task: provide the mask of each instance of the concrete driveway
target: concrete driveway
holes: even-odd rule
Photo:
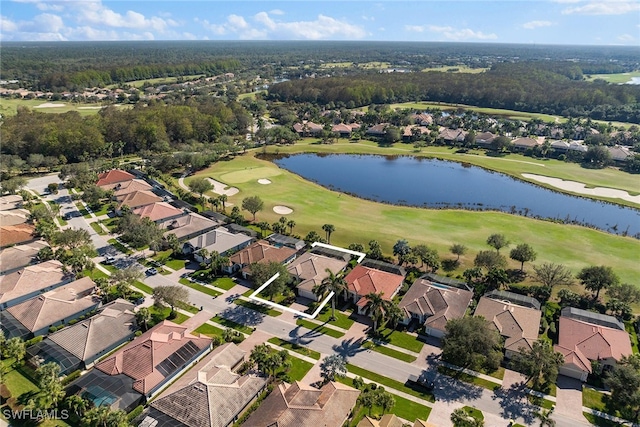
[[[555,413],[562,414],[569,416],[574,417],[582,416],[582,384],[579,380],[560,375],[559,375],[557,380],[556,403]]]

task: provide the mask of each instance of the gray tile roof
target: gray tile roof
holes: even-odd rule
[[[37,241],[0,250],[0,272],[7,273],[27,266],[35,261],[37,253],[44,247],[50,246],[45,241],[35,240]]]
[[[93,361],[95,357],[106,349],[111,348],[126,339],[133,337],[136,329],[134,309],[135,305],[121,298],[104,306],[97,315],[76,324],[63,329],[49,336],[51,340],[83,361]]]
[[[236,234],[230,233],[225,227],[219,227],[219,228],[198,236],[188,241],[195,251],[205,249],[210,252],[215,251],[222,254],[236,247],[251,241],[252,237],[240,233]]]

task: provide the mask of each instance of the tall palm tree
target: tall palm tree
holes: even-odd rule
[[[223,212],[226,212],[226,203],[228,199],[227,195],[225,194],[223,194],[218,197],[218,200],[219,198],[221,205],[222,203],[222,208]]]
[[[290,230],[290,234],[292,234],[293,229],[296,225],[296,222],[293,220],[289,220],[286,225],[288,226]]]
[[[257,227],[260,228],[261,232],[261,237],[264,238],[265,236],[265,231],[270,229],[270,227],[269,223],[265,221],[261,221],[256,224]]]
[[[345,281],[342,277],[335,275],[328,267],[325,271],[329,275],[323,279],[321,283],[313,288],[313,293],[320,297],[328,292],[335,292],[331,299],[332,307],[332,313],[331,320],[335,320],[335,302],[339,294],[343,292],[347,289],[347,285]]]
[[[365,306],[368,312],[374,323],[373,333],[377,332],[379,323],[385,318],[386,312],[386,300],[383,299],[383,293],[377,294],[372,292],[364,296],[367,298],[367,302]]]
[[[385,316],[388,324],[394,329],[398,324],[404,317],[404,313],[397,303],[393,301],[385,301],[386,303],[384,308],[385,310]]]
[[[325,224],[322,226],[322,230],[326,232],[326,237],[327,243],[330,243],[330,239],[331,233],[335,231],[335,226],[331,224]]]

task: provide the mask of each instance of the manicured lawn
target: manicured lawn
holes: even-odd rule
[[[271,162],[255,158],[252,152],[225,162],[219,162],[195,176],[208,176],[239,188],[240,192],[228,200],[238,206],[245,197],[259,194],[264,203],[264,210],[260,212],[260,219],[269,222],[276,222],[280,216],[271,210],[277,205],[287,205],[295,211],[287,217],[296,221],[296,233],[303,236],[312,230],[322,234],[321,223],[332,223],[336,229],[332,236],[332,244],[345,247],[354,242],[364,244],[373,239],[379,242],[384,253],[391,254],[393,245],[399,238],[408,238],[411,245],[426,244],[443,254],[448,253],[451,243],[462,242],[468,249],[468,254],[462,257],[454,276],[473,266],[473,258],[478,251],[487,249],[486,237],[493,232],[503,233],[513,242],[526,242],[535,248],[538,255],[536,263],[552,262],[562,264],[574,272],[590,265],[613,265],[622,282],[633,282],[638,274],[636,253],[640,253],[640,240],[619,236],[579,226],[560,224],[497,212],[480,212],[460,210],[433,210],[376,203],[326,189],[278,167]],[[471,162],[510,174],[535,173],[583,182],[589,185],[606,186],[638,191],[637,179],[632,175],[613,170],[585,170],[578,165],[554,161],[541,161],[517,155],[509,155],[507,159],[492,158],[481,155],[458,155],[446,148],[430,148],[422,154]],[[278,148],[282,154],[308,151],[403,154],[411,154],[411,147],[403,146],[380,148],[374,144],[338,142],[337,144],[312,145],[305,143]],[[273,184],[266,186],[257,183],[259,178],[269,178]],[[510,260],[507,268],[520,268],[519,263]],[[267,147],[267,151],[274,152],[275,148]]]
[[[241,300],[241,299],[234,300],[234,304],[236,304],[253,310],[274,317],[280,316],[282,314],[279,310],[271,309],[266,306],[254,303],[250,301]]]
[[[557,388],[556,383],[548,384],[543,385],[547,388],[539,387],[536,389],[537,388],[533,388],[533,383],[531,380],[528,384],[527,382],[527,387],[528,387],[532,389],[552,396],[556,396],[556,392]]]
[[[231,289],[237,285],[237,283],[230,278],[226,277],[220,277],[222,278],[218,278],[214,281],[211,284],[216,287],[219,288],[226,290],[230,290]]]
[[[233,329],[237,330],[245,334],[250,335],[254,330],[254,329],[233,321],[217,316],[209,319],[214,322]]]
[[[99,210],[95,211],[94,212],[95,215],[98,216],[106,215],[109,211],[111,207],[111,204],[107,203],[105,204],[103,204]]]
[[[196,314],[200,311],[197,307],[186,303],[178,302],[176,305],[176,307],[192,314]]]
[[[10,391],[13,397],[17,397],[25,393],[32,391],[38,391],[38,387],[28,378],[21,373],[19,369],[9,368],[7,374],[3,376],[2,381]],[[1,362],[6,366],[10,366],[14,359],[6,359]]]
[[[379,329],[379,334],[376,338],[383,341],[388,343],[414,352],[419,353],[424,345],[424,343],[420,341],[415,337],[407,333],[385,328],[381,328],[383,329]]]
[[[177,314],[175,318],[171,320],[173,322],[177,324],[181,324],[188,319],[190,317],[180,312],[177,312]]]
[[[187,260],[177,259],[170,258],[163,264],[170,268],[177,271],[185,267]]]
[[[598,79],[604,80],[610,83],[618,84],[630,82],[633,77],[640,77],[640,71],[633,71],[635,72],[630,72],[610,74],[593,74],[586,77],[586,80],[591,81]]]
[[[583,406],[590,408],[595,409],[602,412],[609,412],[606,410],[606,406],[603,400],[605,396],[605,394],[593,389],[588,387],[584,387],[582,392],[582,396]]]
[[[115,239],[109,239],[108,242],[110,244],[119,251],[126,254],[132,254],[133,252]]]
[[[493,390],[500,387],[500,384],[493,382],[471,375],[464,373],[448,368],[444,366],[438,366],[438,372],[443,374],[465,382],[479,386],[485,388],[489,390]]]
[[[583,412],[584,417],[593,425],[600,427],[622,427],[622,424],[602,418],[592,414],[585,412]]]
[[[296,357],[288,357],[291,362],[291,367],[288,372],[288,374],[291,380],[298,381],[302,380],[309,371],[314,365],[311,363]]]
[[[556,403],[552,401],[547,399],[531,395],[527,395],[527,400],[534,405],[550,410],[554,408],[555,404]]]
[[[320,353],[297,344],[286,341],[276,337],[271,338],[267,341],[269,342],[283,348],[296,352],[305,356],[310,357],[314,359],[319,360],[321,355]]]
[[[255,291],[254,289],[250,289],[246,291],[241,295],[247,297],[248,297]]]
[[[222,337],[222,336],[224,329],[221,327],[217,327],[210,324],[205,323],[200,326],[196,329],[195,328],[194,332],[209,336],[210,337],[214,336],[218,336]]]
[[[99,269],[94,267],[93,271],[85,270],[82,271],[82,275],[90,277],[93,281],[94,280],[98,278],[108,278],[109,276]],[[105,267],[104,264],[103,267]]]
[[[328,335],[335,338],[342,338],[345,334],[336,330],[325,327],[303,319],[297,319],[296,324],[316,332]]]
[[[202,285],[195,283],[192,282],[185,278],[181,278],[178,282],[182,284],[193,289],[214,297],[221,295],[221,293],[217,291]]]
[[[134,287],[149,295],[152,295],[153,293],[153,289],[140,281],[135,281],[133,284]]]
[[[633,322],[629,321],[630,322],[625,322],[625,328],[626,330],[629,334],[633,353],[636,354],[640,352],[639,348],[638,337],[636,331],[634,327]]]
[[[367,370],[348,363],[347,366],[348,371],[357,376],[359,376],[383,385],[390,388],[400,391],[431,402],[435,401],[434,396],[428,393],[419,391],[407,386],[403,383]]]
[[[330,320],[331,314],[330,302],[315,319],[322,322],[329,322],[331,325],[347,330],[352,326],[355,321],[349,317],[350,313],[346,314],[336,310],[335,314],[336,320]]]
[[[484,416],[482,412],[476,408],[468,406],[464,406],[462,409],[469,415],[477,420],[484,420]]]
[[[417,357],[395,350],[387,347],[383,345],[377,345],[370,341],[368,341],[363,344],[363,347],[394,358],[408,363],[411,363],[417,359]]]
[[[32,109],[34,111],[46,113],[62,113],[70,111],[76,111],[81,115],[94,115],[101,110],[98,108],[78,108],[81,107],[101,107],[101,104],[79,104],[62,101],[50,101],[39,99],[15,99],[3,98],[0,107],[0,111],[3,115],[12,116],[16,114],[18,106],[23,106]],[[48,102],[55,104],[64,104],[60,107],[40,108],[35,108]]]

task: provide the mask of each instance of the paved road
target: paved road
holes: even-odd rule
[[[423,368],[374,352],[361,348],[357,342],[333,338],[276,318],[258,313],[232,303],[233,299],[238,296],[233,290],[215,298],[209,296],[198,291],[189,288],[189,302],[207,311],[256,328],[266,334],[289,340],[293,340],[323,354],[339,353],[347,357],[350,363],[404,383],[410,375],[417,375],[423,372]],[[428,361],[426,369],[435,380],[436,386],[435,394],[436,400],[429,420],[439,426],[450,426],[449,414],[457,407],[467,405],[476,407],[487,414],[487,425],[496,426],[507,426],[510,419],[525,425],[538,425],[533,408],[519,389],[491,391],[459,381],[447,376],[437,374],[436,370],[437,364],[433,361]],[[67,221],[71,227],[86,229],[91,235],[92,241],[100,254],[117,253],[120,261],[128,264],[134,262],[133,258],[122,255],[109,245],[106,239],[95,232],[84,217],[78,215]],[[55,200],[62,205],[62,213],[78,211],[66,189],[61,189],[57,195],[47,195],[47,200]],[[153,288],[158,286],[177,285],[177,273],[170,276],[157,275],[145,277],[144,283]],[[589,426],[585,419],[577,419],[564,414],[553,414],[557,427]],[[29,183],[29,188],[41,194],[50,182],[60,182],[56,175],[32,179]],[[103,259],[99,257],[94,260],[98,262]]]

